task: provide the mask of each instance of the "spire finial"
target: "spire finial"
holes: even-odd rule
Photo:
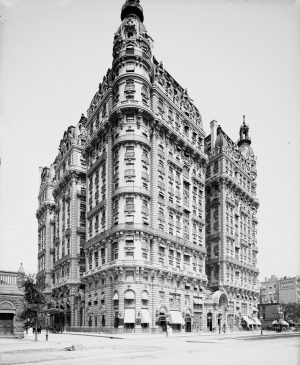
[[[243,125],[245,126],[246,125],[245,120],[245,115],[243,115]]]
[[[121,20],[132,14],[134,14],[139,18],[142,23],[144,19],[143,12],[143,10],[140,4],[140,0],[126,0],[126,1],[122,8],[121,13]]]

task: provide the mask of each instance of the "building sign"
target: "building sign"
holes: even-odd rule
[[[293,289],[295,286],[295,278],[289,278],[291,279],[286,279],[280,280],[280,290],[286,290]]]

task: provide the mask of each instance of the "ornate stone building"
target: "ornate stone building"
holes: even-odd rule
[[[73,330],[130,331],[163,331],[168,323],[175,330],[189,331],[212,330],[223,325],[232,329],[239,325],[243,314],[245,318],[255,313],[256,283],[257,270],[255,266],[255,213],[257,206],[255,195],[255,162],[246,126],[241,127],[241,138],[236,146],[219,128],[217,137],[216,122],[212,122],[212,135],[205,138],[201,116],[185,89],[180,86],[153,55],[153,41],[143,23],[143,11],[138,0],[127,0],[121,11],[121,24],[114,35],[112,67],[108,70],[92,100],[87,113],[87,120],[83,117],[76,128],[69,128],[61,142],[59,155],[54,163],[52,185],[55,208],[51,214],[52,234],[49,245],[52,258],[51,310],[59,326],[70,326]],[[238,231],[227,232],[226,223],[229,227],[238,225]],[[205,216],[208,221],[206,249]],[[208,250],[208,278],[205,265]],[[84,125],[86,132],[86,141],[81,130]],[[86,199],[83,192],[86,176]],[[236,272],[241,272],[238,284]],[[236,279],[229,282],[233,274]]]
[[[54,219],[53,215],[55,203],[53,195],[54,181],[54,174],[55,176],[54,166],[49,167],[40,168],[41,177],[41,181],[39,195],[38,197],[39,205],[36,215],[38,222],[38,277],[45,286],[45,293],[47,298],[51,297],[52,280],[52,276],[51,272],[52,268],[52,261],[51,250],[53,242],[54,233],[53,220]]]
[[[256,158],[250,145],[249,128],[245,123],[245,118],[240,129],[240,138],[236,144],[232,141],[215,121],[211,121],[211,134],[205,138],[206,151],[209,157],[209,162],[206,174],[206,243],[207,251],[206,270],[208,278],[208,285],[211,290],[223,289],[227,294],[228,300],[227,313],[222,313],[227,315],[227,325],[231,328],[238,327],[242,324],[246,326],[260,324],[257,318],[257,307],[259,291],[257,280],[259,271],[256,266],[257,260],[257,248],[256,229],[257,221],[256,214],[259,203],[256,197]]]
[[[94,97],[88,111],[87,130],[88,135],[85,150],[87,162],[87,221],[86,270],[83,277],[85,284],[85,323],[94,326],[100,325],[107,328],[144,329],[165,328],[167,319],[175,329],[185,325],[188,331],[193,326],[202,326],[201,312],[194,313],[195,322],[191,322],[195,302],[199,309],[202,302],[206,280],[205,269],[205,251],[204,218],[205,211],[204,188],[205,166],[207,159],[204,153],[204,134],[200,113],[193,104],[187,93],[152,55],[153,42],[143,23],[143,11],[138,1],[127,1],[121,12],[122,23],[115,34],[113,48],[113,62]]]
[[[37,212],[37,218],[39,222],[39,250],[38,254],[39,262],[38,275],[45,278],[45,289],[49,302],[47,311],[51,316],[51,325],[58,328],[73,326],[80,324],[80,307],[77,311],[77,303],[81,285],[81,277],[84,270],[85,217],[86,201],[86,164],[82,152],[86,139],[85,125],[86,119],[83,115],[76,127],[70,126],[64,134],[60,143],[58,155],[50,168],[45,167],[42,169],[39,199],[39,208]]]

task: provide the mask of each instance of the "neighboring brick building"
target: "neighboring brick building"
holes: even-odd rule
[[[265,281],[260,283],[260,303],[279,303],[283,304],[294,303],[300,303],[300,276],[290,277],[284,277],[279,279],[273,274],[269,279],[265,278]]]
[[[274,321],[278,321],[282,322],[284,319],[283,312],[281,305],[278,303],[264,303],[258,305],[259,311],[259,318],[261,318],[262,322],[262,327],[265,328],[272,328],[272,324]],[[284,321],[283,324],[288,323]]]
[[[279,301],[279,289],[278,284],[279,280],[278,279],[275,275],[271,275],[271,277],[267,279],[266,277],[264,282],[260,282],[260,303],[278,303]]]
[[[212,134],[205,139],[201,116],[188,94],[153,56],[153,42],[143,23],[143,11],[138,0],[127,0],[121,11],[121,24],[114,36],[112,66],[107,72],[89,107],[86,120],[79,121],[86,130],[86,142],[69,144],[69,129],[61,144],[59,157],[54,164],[53,196],[55,205],[52,222],[53,235],[49,242],[52,261],[51,313],[56,324],[82,330],[121,331],[165,331],[167,322],[177,331],[206,331],[224,325],[230,329],[239,328],[243,320],[255,327],[259,321],[254,322],[257,313],[256,222],[257,199],[255,195],[256,162],[250,143],[247,125],[243,124],[240,131],[240,139],[236,145],[219,127],[217,136],[217,122],[212,122]],[[207,236],[208,242],[208,283],[206,271],[205,213],[208,220]],[[75,145],[78,156],[72,164],[69,160]],[[80,192],[85,185],[86,174],[86,200]],[[78,165],[81,152],[86,160],[86,167],[83,161]],[[206,186],[208,207],[206,208]],[[86,201],[86,221],[84,214]]]
[[[23,274],[24,272],[23,268],[21,263],[21,265],[18,272],[6,271],[1,270],[0,273],[0,337],[11,337],[24,338],[24,330],[23,321],[19,319],[18,315],[22,309],[23,303],[23,297],[24,293],[19,289],[18,284],[19,275]]]

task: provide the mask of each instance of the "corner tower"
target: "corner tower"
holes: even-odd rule
[[[89,107],[87,125],[88,136],[85,151],[87,162],[87,217],[86,268],[83,278],[86,287],[84,325],[106,329],[156,331],[164,330],[168,321],[175,329],[182,330],[186,326],[187,330],[202,326],[204,286],[206,281],[205,267],[204,214],[204,175],[206,160],[204,152],[204,134],[200,114],[187,93],[152,55],[153,41],[143,24],[144,16],[139,1],[127,0],[121,11],[121,24],[114,36],[112,67],[107,72]],[[194,316],[194,302],[197,309]]]

